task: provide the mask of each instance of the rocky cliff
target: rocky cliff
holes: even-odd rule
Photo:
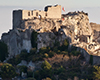
[[[31,35],[33,30],[40,34],[37,35],[37,41],[36,41],[38,51],[41,47],[45,47],[49,46],[52,47],[55,42],[59,41],[61,46],[64,39],[68,38],[70,45],[74,45],[83,48],[92,54],[93,50],[95,53],[96,54],[100,54],[96,52],[99,51],[96,49],[99,49],[99,39],[97,35],[96,34],[100,35],[98,30],[95,30],[95,28],[92,23],[90,25],[89,21],[88,14],[83,12],[79,12],[79,11],[77,12],[70,12],[67,14],[62,14],[62,18],[60,19],[39,19],[41,18],[36,19],[32,19],[22,20],[20,21],[20,25],[16,28],[11,30],[7,33],[3,33],[2,36],[1,40],[5,42],[8,46],[9,53],[9,57],[14,56],[20,53],[22,51],[20,50],[26,49],[28,51],[32,48],[31,43]],[[97,39],[94,38],[96,37]]]

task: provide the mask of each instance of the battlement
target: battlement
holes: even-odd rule
[[[61,18],[61,5],[57,5],[53,6],[46,6],[44,11],[36,10],[14,10],[13,13],[13,28],[17,27],[20,23],[20,20],[30,19],[39,18]]]

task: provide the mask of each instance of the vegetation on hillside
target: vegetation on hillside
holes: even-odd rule
[[[93,66],[93,56],[90,56],[90,60],[89,63],[86,63],[85,59],[81,53],[82,52],[77,51],[77,47],[73,46],[72,45],[70,49],[68,49],[69,44],[67,39],[65,40],[64,41],[62,45],[60,45],[60,43],[56,41],[57,42],[53,43],[54,47],[44,47],[39,50],[39,52],[37,52],[37,49],[34,45],[34,49],[33,47],[28,54],[27,50],[22,50],[20,54],[17,55],[11,59],[8,60],[8,63],[13,64],[11,65],[16,66],[18,67],[16,68],[20,70],[20,74],[17,74],[18,77],[18,75],[20,76],[22,72],[27,73],[27,79],[25,80],[59,80],[57,79],[62,80],[73,79],[77,77],[79,79],[89,80],[96,79],[100,79],[99,77],[100,73],[99,74],[100,70],[100,67],[98,66]],[[36,72],[31,71],[30,72],[26,66],[17,66],[21,61],[22,60],[24,60],[28,62],[31,61],[35,62],[38,61],[44,61],[41,66],[41,68],[35,71]],[[10,78],[11,78],[15,76],[15,73],[14,67],[12,67],[13,73],[10,72],[6,73],[8,72],[6,72],[4,76],[3,75],[3,71],[4,72],[2,69],[4,67],[1,67],[2,73],[1,71],[2,75],[2,79],[3,78],[8,75],[8,73],[12,74],[14,74],[14,75],[7,77]],[[10,70],[12,68],[8,67],[7,69],[9,70],[4,69],[6,71],[11,71]],[[35,76],[34,77],[34,78],[31,77]]]
[[[16,76],[16,72],[14,67],[10,64],[6,63],[5,63],[1,65],[0,68],[0,73],[2,78],[8,80],[10,80]]]

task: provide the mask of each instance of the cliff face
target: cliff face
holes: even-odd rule
[[[93,51],[93,50],[88,47],[92,44],[97,44],[97,42],[93,43],[92,42],[93,40],[93,36],[94,38],[92,31],[93,33],[93,30],[90,25],[89,21],[88,14],[83,12],[71,12],[65,15],[62,15],[62,18],[60,19],[34,19],[28,20],[30,19],[20,21],[20,25],[17,28],[13,29],[7,33],[5,33],[2,35],[2,39],[1,40],[5,42],[8,46],[9,52],[9,56],[13,56],[18,54],[22,51],[21,50],[25,49],[29,51],[32,47],[31,46],[31,34],[33,30],[37,31],[39,33],[37,37],[37,49],[41,49],[39,48],[44,47],[50,46],[51,47],[53,46],[55,42],[59,41],[61,45],[63,41],[63,40],[67,38],[68,38],[68,39],[70,43],[71,46],[72,44],[83,48],[86,48],[86,50]]]

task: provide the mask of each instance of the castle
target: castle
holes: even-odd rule
[[[32,47],[31,42],[31,37],[33,30],[37,31],[39,34],[37,35],[37,39],[36,44],[37,42],[37,48],[38,50],[43,47],[48,47],[46,46],[52,47],[55,42],[58,41],[59,41],[61,45],[62,43],[67,37],[68,41],[69,39],[70,45],[74,45],[78,47],[84,48],[86,50],[91,54],[100,56],[100,33],[99,29],[100,25],[96,27],[95,28],[95,24],[90,24],[89,21],[88,14],[83,12],[77,11],[79,12],[70,12],[66,14],[61,14],[61,6],[59,5],[55,5],[57,6],[46,6],[44,11],[34,10],[33,11],[27,10],[14,10],[13,13],[13,29],[11,30],[7,33],[3,33],[2,36],[1,41],[5,42],[6,43],[8,47],[9,57],[11,57],[20,54],[20,53],[23,49],[27,49],[25,50],[30,51]]]
[[[61,18],[61,5],[57,5],[53,6],[46,6],[44,10],[45,11],[35,10],[30,11],[32,10],[14,10],[13,13],[13,28],[17,28],[15,27],[19,26],[20,22],[23,20],[31,19],[40,18]]]

